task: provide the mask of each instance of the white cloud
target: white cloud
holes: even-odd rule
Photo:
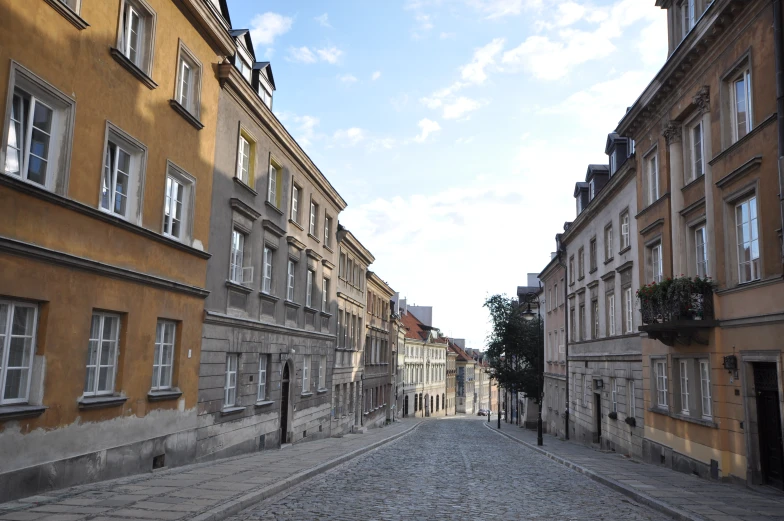
[[[452,32],[441,32],[439,36],[440,39],[450,39],[455,37],[456,35],[456,33]]]
[[[320,121],[317,117],[306,115],[302,116],[287,112],[275,113],[278,118],[287,128],[302,147],[306,147],[312,145],[314,141],[321,139],[324,136],[316,134],[316,128]]]
[[[328,28],[332,28],[332,27],[329,21],[328,13],[324,13],[324,14],[314,17],[314,20],[318,22],[322,27]]]
[[[315,63],[317,59],[316,55],[306,46],[301,46],[303,47],[295,48],[293,47],[289,49],[289,60],[305,63]]]
[[[381,149],[390,150],[397,146],[398,142],[395,138],[386,137],[388,138],[377,138],[372,140],[369,144],[367,148],[368,151],[371,152]]]
[[[294,47],[289,48],[288,59],[292,61],[311,64],[320,61],[335,64],[343,53],[340,49],[333,47],[317,49],[312,50],[306,46]]]
[[[352,128],[336,131],[333,136],[334,144],[345,147],[349,147],[354,146],[366,139],[367,135],[366,130],[356,127],[352,127]]]
[[[378,80],[381,76],[381,71],[376,71],[372,73],[371,78],[372,81]]]
[[[413,139],[417,142],[422,143],[426,140],[429,135],[433,133],[442,130],[438,122],[425,118],[419,121],[418,126],[420,129],[420,133]]]
[[[333,46],[333,47],[318,49],[316,51],[320,59],[327,62],[331,64],[335,64],[343,53],[342,51],[337,48]]]
[[[463,96],[461,96],[452,103],[445,104],[443,108],[443,117],[446,119],[457,119],[462,117],[468,113],[479,109],[482,105],[480,102]]]
[[[525,8],[537,7],[541,5],[542,0],[468,0],[466,2],[485,14],[488,19],[494,19],[512,15],[520,15]]]
[[[455,142],[456,145],[464,145],[472,143],[475,139],[474,135],[469,137],[462,137],[458,138]]]
[[[496,38],[484,46],[475,50],[472,60],[469,64],[465,65],[460,68],[462,79],[470,83],[481,84],[487,79],[487,72],[484,70],[495,63],[495,57],[503,50],[505,41],[503,38]]]
[[[338,78],[343,84],[349,85],[354,83],[358,81],[356,77],[351,74],[345,74],[343,75],[339,75]]]
[[[269,46],[274,43],[275,38],[284,34],[290,30],[294,19],[272,12],[267,12],[263,14],[257,15],[252,19],[250,26],[250,31],[251,37],[255,45],[264,45]]]

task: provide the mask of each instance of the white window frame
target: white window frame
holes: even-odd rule
[[[272,287],[273,267],[273,251],[269,246],[265,246],[263,251],[262,268],[263,269],[262,276],[262,286],[261,291],[266,294],[271,294]]]
[[[751,75],[749,67],[747,65],[744,69],[732,76],[728,82],[729,84],[731,108],[730,112],[731,116],[731,129],[732,143],[735,143],[753,130],[752,105]],[[737,94],[737,86],[740,81],[744,82],[743,90],[745,97],[746,118],[742,136],[739,131],[738,108],[739,101]]]
[[[164,201],[162,212],[162,231],[163,235],[181,242],[191,246],[193,236],[194,203],[195,197],[196,183],[196,179],[183,169],[171,161],[167,161],[166,182],[164,186]],[[179,234],[175,234],[170,224],[169,213],[171,210],[170,201],[171,195],[167,189],[174,189],[173,183],[168,182],[170,179],[183,187],[183,198],[181,204],[180,226]],[[143,183],[140,183],[140,190],[143,190]]]
[[[655,151],[646,158],[646,177],[648,192],[648,205],[650,205],[657,201],[660,197],[660,190],[659,167],[658,156],[657,151]]]
[[[616,334],[615,323],[615,304],[614,291],[606,295],[607,306],[608,336],[613,336]]]
[[[696,0],[685,0],[680,4],[682,33],[682,38],[686,37],[696,23],[696,5],[695,7]]]
[[[295,293],[295,263],[292,259],[288,259],[287,270],[287,300],[294,303]]]
[[[253,59],[249,52],[242,46],[238,44],[237,49],[237,68],[241,74],[249,83],[252,81]]]
[[[584,396],[583,397],[583,406],[587,407],[590,402],[589,398],[590,392],[590,379],[586,373],[583,377]]]
[[[621,250],[624,250],[630,246],[630,220],[628,211],[624,211],[621,215],[620,219],[621,223]]]
[[[156,327],[156,334],[153,365],[152,390],[167,390],[172,388],[173,370],[176,341],[176,322],[168,320],[158,320]],[[169,358],[165,356],[167,348],[169,353]],[[171,341],[167,341],[167,333],[169,333],[168,337]]]
[[[155,36],[157,15],[145,0],[121,0],[120,16],[118,22],[117,49],[132,63],[147,75],[151,76],[155,45]],[[127,33],[130,29],[130,19],[126,18],[132,10],[139,18],[138,34],[139,38],[139,43],[135,58],[131,56],[130,47],[131,43]]]
[[[320,355],[319,358],[318,386],[318,389],[321,390],[326,389],[326,355]]]
[[[224,388],[224,408],[236,407],[238,403],[238,382],[239,354],[235,353],[227,353],[226,358]]]
[[[192,115],[198,120],[200,116],[200,99],[201,89],[202,67],[201,63],[196,57],[180,39],[179,43],[177,76],[176,83],[175,100]],[[190,81],[186,84],[184,80],[186,79],[186,67],[189,71],[189,77]]]
[[[618,393],[617,382],[617,378],[612,378],[611,396],[611,400],[612,412],[617,413],[617,397]]]
[[[665,359],[654,359],[655,380],[656,386],[657,405],[659,408],[668,409],[667,364]]]
[[[705,138],[703,125],[700,119],[688,128],[689,150],[690,166],[688,171],[690,176],[688,182],[702,176],[705,172]],[[698,142],[694,132],[699,132],[699,140]]]
[[[315,236],[317,221],[318,206],[311,198],[310,205],[310,213],[309,230],[309,234]]]
[[[328,307],[329,297],[328,293],[329,287],[329,279],[323,276],[322,281],[322,302],[321,311],[325,313],[328,312]]]
[[[290,217],[293,222],[299,224],[299,205],[301,190],[299,186],[293,183],[292,184],[291,209],[291,213]]]
[[[95,359],[93,364],[90,358],[90,348],[88,344],[88,360],[87,358],[84,396],[97,396],[114,394],[116,380],[117,364],[119,353],[119,337],[122,324],[120,315],[100,312],[93,312],[91,320],[89,343],[97,342]],[[108,339],[104,339],[104,331],[107,321],[115,321],[116,328],[113,337]],[[101,369],[106,368],[109,374],[107,380],[111,385],[103,389],[99,389]],[[101,364],[101,356],[104,349],[109,349],[108,363]],[[93,323],[95,319],[99,319],[97,336],[93,338]],[[88,389],[89,375],[92,367],[95,375],[91,385]]]
[[[112,123],[107,121],[106,125],[103,156],[102,154],[99,194],[99,210],[137,224],[141,223],[144,182],[146,173],[147,153],[147,147]],[[119,153],[115,154],[111,165],[109,164],[110,150],[120,150],[128,156],[129,160],[126,174],[128,175],[125,213],[119,213],[114,210],[115,204],[117,173],[119,169]],[[109,207],[105,206],[104,193],[109,192]],[[107,173],[111,178],[107,181]]]
[[[331,226],[332,218],[325,214],[324,223],[324,245],[328,247],[330,246],[330,235],[331,229],[330,231]]]
[[[663,281],[663,269],[662,246],[661,242],[660,242],[650,247],[652,281],[658,283]]]
[[[307,269],[306,282],[306,301],[305,305],[309,308],[312,308],[313,285],[315,273],[312,269]]]
[[[0,315],[4,322],[0,322],[0,405],[27,403],[29,399],[30,390],[33,373],[33,362],[36,350],[38,319],[38,307],[33,304],[22,302],[6,300],[0,300],[0,307],[5,308],[5,315]],[[11,343],[15,339],[21,339],[25,344],[22,361],[27,360],[27,365],[17,365],[9,367]],[[24,334],[14,334],[13,330],[17,309],[25,309],[32,312],[31,324],[27,321]],[[18,398],[6,398],[5,394],[9,370],[20,372],[20,385],[17,390]]]
[[[239,180],[247,185],[250,185],[251,173],[252,167],[251,162],[252,152],[251,154],[252,145],[251,141],[244,134],[241,130],[238,140],[238,153],[236,171],[235,175]]]
[[[699,359],[701,391],[701,399],[702,419],[712,419],[712,402],[710,376],[710,365],[708,359]]]
[[[759,238],[758,204],[756,194],[755,194],[735,204],[736,257],[738,268],[738,280],[741,284],[759,280],[761,277],[761,265]],[[749,261],[742,261],[741,251],[748,247],[749,255]],[[750,278],[745,279],[743,271],[744,264],[749,266]],[[748,221],[744,221],[742,215],[744,206],[747,206]],[[756,258],[754,254],[756,244]],[[739,211],[741,215],[739,220]]]
[[[274,161],[270,161],[268,172],[267,201],[275,207],[278,207],[277,197],[278,195],[278,179],[280,172],[280,168]]]
[[[75,101],[56,89],[50,84],[16,62],[11,61],[5,117],[0,152],[0,164],[5,174],[42,188],[65,195],[69,175],[74,123],[74,112]],[[29,154],[33,125],[30,117],[28,126],[23,115],[17,115],[19,126],[18,132],[15,125],[12,132],[12,113],[15,97],[22,99],[27,96],[31,101],[26,106],[28,111],[34,104],[34,99],[53,110],[44,183],[39,183],[29,178]],[[20,157],[15,171],[11,169],[10,149],[9,142],[12,136],[16,136],[17,145],[13,148],[20,151]],[[22,138],[21,144],[18,137]]]
[[[613,226],[614,225],[610,224],[605,227],[604,242],[605,240],[605,262],[613,258],[613,244],[614,240],[613,235]]]
[[[310,392],[310,381],[311,359],[311,355],[304,355],[303,358],[302,386],[302,393],[306,393]]]
[[[259,357],[258,380],[257,397],[257,401],[263,401],[267,399],[267,378],[269,359],[269,355],[261,353]]]
[[[624,333],[627,334],[633,333],[634,322],[633,317],[633,311],[634,313],[633,304],[632,287],[627,287],[623,289],[625,302],[626,305],[624,321]]]
[[[685,359],[679,359],[680,381],[681,412],[681,414],[688,415],[690,414],[689,405],[689,389],[688,366],[688,361]]]
[[[695,228],[694,233],[695,255],[696,271],[696,275],[702,278],[707,277],[709,273],[708,268],[709,268],[707,244],[707,232],[705,224]]]

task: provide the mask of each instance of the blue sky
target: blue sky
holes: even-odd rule
[[[653,0],[228,0],[234,28],[251,28],[258,59],[270,59],[277,86],[273,110],[349,204],[340,219],[378,259],[371,268],[412,303],[434,306],[434,325],[450,336],[468,339],[468,346],[482,349],[488,330],[484,299],[494,293],[514,294],[517,285],[524,285],[527,272],[539,272],[549,260],[555,236],[574,215],[573,183],[583,180],[588,163],[607,163],[604,149],[606,137],[665,61],[667,48],[666,17]]]

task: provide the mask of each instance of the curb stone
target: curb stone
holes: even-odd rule
[[[297,473],[273,485],[254,491],[215,507],[191,519],[191,521],[220,521],[284,491],[289,488],[299,484],[390,442],[398,439],[410,433],[420,426],[421,421],[406,430],[367,446],[348,453],[306,470]]]
[[[511,440],[521,444],[575,471],[585,475],[591,479],[633,499],[637,502],[669,516],[678,521],[706,521],[703,517],[683,511],[649,495],[638,491],[615,480],[608,478],[574,463],[562,457],[491,427],[484,427]]]

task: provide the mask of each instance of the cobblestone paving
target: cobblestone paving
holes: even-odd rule
[[[664,520],[668,518],[517,443],[506,439],[483,427],[481,419],[446,419],[426,422],[413,433],[239,513],[230,521],[391,520],[559,520],[621,520],[625,521]]]

